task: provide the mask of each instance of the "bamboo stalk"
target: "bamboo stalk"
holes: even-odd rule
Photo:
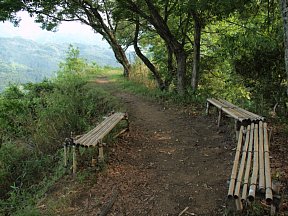
[[[240,199],[235,199],[236,210],[239,211],[241,211],[243,208],[242,201],[241,203]]]
[[[254,201],[255,197],[256,190],[256,186],[258,177],[258,162],[259,156],[258,135],[258,124],[255,124],[254,133],[254,148],[253,165],[253,171],[251,180],[250,185],[249,193],[248,197],[249,201]]]
[[[253,147],[253,143],[254,133],[253,135],[254,127],[254,123],[252,123],[250,127],[250,125],[248,125],[246,137],[248,136],[249,138],[249,146],[247,160],[245,172],[243,184],[242,195],[241,200],[243,201],[247,199],[247,194],[249,178],[250,174],[251,164],[252,155]]]
[[[248,132],[247,132],[245,140],[245,143],[242,151],[242,155],[239,169],[236,184],[234,194],[234,198],[237,199],[239,198],[241,184],[242,182],[243,174],[245,166],[247,153],[249,142],[249,136]],[[250,129],[249,126],[248,129]]]
[[[244,126],[241,126],[240,131],[237,147],[235,155],[234,164],[233,162],[232,174],[231,174],[229,187],[228,194],[228,198],[232,198],[233,197],[233,193],[235,185],[235,183],[237,172],[239,162],[240,154],[242,146],[242,142]]]
[[[265,177],[264,172],[265,174],[264,157],[264,147],[263,128],[263,123],[261,120],[259,123],[259,191],[262,193],[266,192],[265,191]]]
[[[264,123],[264,145],[265,163],[265,172],[266,188],[266,192],[265,199],[266,197],[266,202],[270,204],[271,203],[273,199],[272,188],[271,178],[270,167],[269,147],[269,141],[267,129],[267,123]]]

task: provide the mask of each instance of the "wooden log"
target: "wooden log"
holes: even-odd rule
[[[236,178],[238,167],[239,161],[242,145],[243,133],[244,127],[242,126],[241,125],[240,132],[237,147],[236,151],[233,165],[232,172],[230,179],[228,194],[228,198],[230,199],[232,198],[234,194],[234,190]]]
[[[265,174],[264,157],[264,140],[263,133],[264,129],[263,127],[263,123],[261,120],[259,123],[259,190],[261,193],[265,193]]]
[[[258,164],[259,158],[259,153],[258,136],[258,124],[255,124],[254,133],[254,144],[253,167],[253,171],[251,179],[249,193],[248,198],[250,202],[254,201],[256,192],[256,188],[258,176],[259,168]]]
[[[270,169],[270,164],[269,147],[269,141],[267,127],[267,123],[264,123],[264,155],[265,173],[266,191],[265,197],[268,204],[271,204],[273,199],[272,188],[271,176]]]
[[[250,127],[250,125],[248,125],[247,130],[246,138],[249,137],[249,144],[247,160],[244,177],[243,186],[242,192],[241,201],[245,201],[247,198],[248,186],[250,174],[251,166],[251,162],[253,150],[253,146],[254,130],[254,123],[252,123]]]
[[[242,182],[244,169],[245,168],[246,160],[247,153],[250,139],[249,132],[247,132],[245,139],[245,143],[243,148],[242,151],[242,155],[240,165],[238,172],[236,184],[234,194],[234,198],[237,199],[239,198],[240,190]],[[251,127],[247,128],[250,129],[250,128]]]

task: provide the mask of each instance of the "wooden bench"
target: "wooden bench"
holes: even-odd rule
[[[118,112],[113,114],[108,117],[104,118],[106,119],[98,125],[93,129],[79,138],[77,139],[71,138],[67,138],[65,139],[64,148],[64,166],[67,167],[68,159],[67,155],[71,146],[73,149],[72,153],[73,163],[73,174],[75,174],[77,169],[77,155],[79,151],[79,147],[83,147],[87,148],[92,147],[98,147],[98,159],[99,163],[104,161],[103,142],[104,137],[122,120],[126,120],[127,122],[127,128],[121,132],[121,133],[127,130],[129,127],[128,117],[126,113],[124,113]]]
[[[248,127],[241,126],[239,136],[232,172],[230,179],[228,194],[228,198],[230,199],[234,198],[237,210],[242,210],[243,206],[247,201],[252,202],[255,200],[256,192],[260,194],[265,194],[266,203],[270,205],[273,199],[271,178],[270,169],[269,144],[267,125],[268,124],[261,121],[257,123],[246,126]]]
[[[241,108],[223,99],[219,99],[209,98],[207,100],[206,114],[208,115],[209,113],[209,109],[211,104],[215,106],[218,110],[218,128],[220,125],[220,123],[222,116],[223,111],[225,113],[229,116],[235,119],[235,123],[236,139],[238,139],[239,132],[241,125],[247,126],[247,125],[252,123],[253,122],[255,123],[260,121],[264,121],[266,119],[265,118],[261,116]]]

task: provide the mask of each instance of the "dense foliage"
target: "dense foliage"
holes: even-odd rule
[[[176,91],[179,95],[188,94],[192,97],[200,97],[219,96],[250,107],[260,114],[273,110],[281,114],[287,114],[287,71],[285,74],[283,20],[286,14],[286,5],[284,0],[279,4],[277,0],[261,1],[239,0],[235,1],[225,0],[202,1],[188,0],[183,1],[167,0],[139,0],[61,1],[51,0],[47,1],[35,0],[30,2],[20,1],[3,3],[1,20],[9,19],[17,24],[17,17],[14,13],[21,9],[28,11],[46,30],[52,30],[64,20],[77,20],[91,27],[97,32],[101,34],[111,47],[117,60],[122,64],[126,77],[131,73],[131,67],[124,51],[129,46],[133,45],[136,53],[139,58],[149,69],[159,88],[165,91]],[[270,97],[266,96],[271,92]],[[284,19],[284,29],[286,24]]]
[[[30,83],[19,86],[13,85],[9,86],[0,96],[0,139],[1,143],[0,154],[0,210],[0,214],[7,214],[19,210],[34,202],[37,195],[40,197],[50,184],[46,182],[61,176],[63,172],[59,165],[62,157],[60,151],[65,137],[70,137],[71,131],[75,134],[80,134],[95,125],[99,118],[105,114],[115,109],[117,103],[105,92],[101,89],[89,86],[86,80],[87,74],[98,72],[103,69],[96,65],[91,65],[79,58],[79,51],[71,47],[65,62],[61,63],[57,78],[53,80],[44,80],[43,82],[34,84]]]

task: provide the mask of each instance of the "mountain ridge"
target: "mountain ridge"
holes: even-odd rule
[[[2,90],[10,83],[38,82],[46,78],[53,77],[58,69],[59,63],[65,60],[67,51],[70,44],[79,49],[80,53],[80,57],[85,59],[89,62],[95,62],[100,66],[106,66],[117,67],[121,66],[117,62],[111,49],[96,45],[92,45],[77,43],[54,43],[50,42],[46,43],[41,43],[31,40],[18,37],[8,38],[10,37],[0,37],[0,91]]]

